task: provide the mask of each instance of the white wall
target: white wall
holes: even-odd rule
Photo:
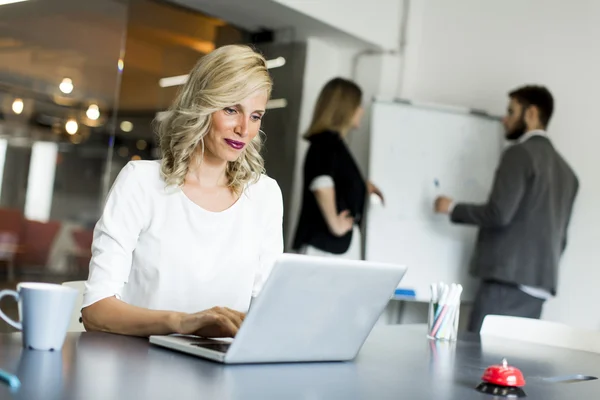
[[[499,115],[505,111],[508,90],[526,83],[546,84],[555,96],[556,110],[549,132],[555,145],[576,170],[581,182],[581,189],[570,231],[570,242],[562,263],[558,297],[545,306],[544,317],[578,326],[600,329],[600,314],[595,309],[597,285],[600,280],[600,246],[596,243],[600,236],[600,207],[596,206],[600,193],[600,160],[598,153],[600,138],[596,133],[598,94],[600,90],[600,52],[597,47],[600,36],[600,2],[593,0],[566,1],[560,0],[487,0],[484,7],[480,0],[412,0],[409,20],[408,39],[402,97],[486,109]]]
[[[366,41],[386,49],[397,49],[399,41],[399,28],[401,13],[401,0],[373,0],[367,1],[343,0],[272,0],[328,24],[342,31],[346,32]]]
[[[600,329],[600,314],[593,311],[595,283],[600,281],[600,247],[593,241],[600,236],[600,208],[593,207],[595,198],[600,195],[600,182],[595,175],[600,169],[600,163],[595,155],[600,139],[594,132],[595,93],[600,92],[600,81],[596,76],[600,66],[600,53],[597,49],[597,40],[600,36],[600,2],[588,0],[567,3],[561,0],[488,0],[483,8],[479,0],[411,0],[406,50],[403,59],[396,56],[366,56],[361,59],[355,78],[367,94],[394,95],[419,100],[481,108],[496,114],[504,113],[508,90],[526,83],[546,84],[556,96],[556,110],[549,132],[555,145],[576,170],[582,185],[570,231],[570,242],[562,263],[558,297],[546,305],[543,317],[583,327]],[[391,11],[379,15],[373,2],[351,3],[344,0],[312,1],[274,0],[370,42],[377,42],[384,48],[395,48],[400,30],[400,10],[403,0],[385,0],[389,6],[386,10],[397,9],[392,19]],[[308,126],[314,103],[323,83],[335,76],[350,76],[355,55],[362,49],[342,49],[338,44],[311,37],[309,41],[301,117],[301,134]],[[298,158],[295,174],[294,203],[290,211],[295,228],[301,200],[301,167],[307,143],[299,139]],[[365,136],[368,129],[364,126],[350,137],[350,145],[360,164],[364,165],[367,157]],[[349,15],[338,12],[343,8]]]

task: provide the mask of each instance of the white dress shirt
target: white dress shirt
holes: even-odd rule
[[[219,305],[244,312],[248,310],[251,297],[257,295],[269,274],[276,257],[283,252],[282,220],[283,204],[280,188],[274,180],[263,175],[257,183],[248,185],[238,201],[227,210],[220,212],[207,211],[189,199],[180,188],[166,186],[160,175],[160,161],[134,161],[127,164],[119,174],[108,196],[103,213],[95,228],[90,269],[82,308],[108,297],[115,296],[127,303],[144,308],[194,313]]]

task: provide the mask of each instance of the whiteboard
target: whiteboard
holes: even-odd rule
[[[462,110],[414,105],[404,102],[375,102],[372,109],[369,169],[370,180],[381,189],[385,197],[385,205],[370,203],[367,221],[365,244],[365,256],[367,260],[402,264],[409,267],[400,287],[415,290],[417,300],[428,301],[430,294],[429,285],[433,282],[461,283],[464,287],[463,300],[473,300],[475,293],[475,281],[467,273],[477,234],[477,227],[452,224],[447,215],[438,215],[433,212],[434,198],[441,193],[457,200],[477,203],[486,201],[503,147],[502,127],[498,119]]]

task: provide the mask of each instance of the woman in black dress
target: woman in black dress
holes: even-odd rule
[[[345,139],[349,132],[359,126],[364,112],[362,105],[362,91],[354,82],[341,78],[335,78],[328,82],[322,90],[316,104],[311,125],[305,137],[310,143],[304,165],[303,199],[300,217],[293,245],[294,250],[310,255],[343,257],[349,259],[361,259],[361,244],[360,225],[363,218],[367,193],[374,193],[383,199],[381,192],[372,184],[363,178],[355,161],[348,148]]]

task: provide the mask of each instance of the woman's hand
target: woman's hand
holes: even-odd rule
[[[320,188],[313,191],[317,202],[326,222],[330,232],[334,235],[339,237],[343,236],[351,230],[352,230],[354,224],[354,220],[347,209],[339,213],[338,213],[336,208],[335,191],[333,187],[328,187],[326,188]]]
[[[195,335],[208,338],[212,337],[216,338],[223,337],[235,337],[245,317],[245,314],[225,307],[214,307],[210,309],[192,314],[180,314],[175,329],[177,333]]]
[[[348,210],[345,210],[337,215],[336,223],[332,232],[335,235],[340,237],[343,236],[353,229],[354,222],[353,218]]]
[[[381,200],[383,205],[384,203],[385,205],[384,197],[382,193],[378,187],[374,185],[371,181],[368,181],[367,184],[367,188],[368,194],[374,194],[378,196]]]

